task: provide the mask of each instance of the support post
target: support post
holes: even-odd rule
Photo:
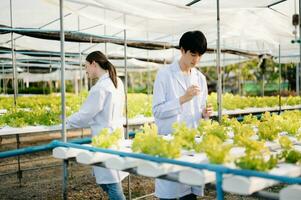
[[[220,57],[221,53],[220,44],[220,15],[219,0],[217,0],[217,65],[218,83],[218,94],[217,98],[218,110],[218,119],[219,123],[221,123],[222,115],[222,85],[221,76],[222,70],[220,64]]]
[[[281,52],[280,43],[279,45],[279,53],[278,58],[279,72],[279,115],[281,112],[281,85],[282,81],[281,72],[281,61],[280,63],[281,59]]]
[[[18,90],[17,73],[16,67],[15,52],[15,45],[14,34],[15,33],[11,32],[11,47],[12,59],[13,75],[13,81],[14,97],[14,108],[16,108],[17,104],[17,96]],[[10,0],[10,23],[12,29],[13,27],[13,13],[12,4],[12,0]]]
[[[68,188],[67,190],[68,184],[67,186],[68,180],[68,167],[69,161],[67,160],[63,160],[63,199],[66,200],[67,200],[68,194]]]
[[[60,8],[59,6],[60,12],[60,38],[61,58],[61,106],[62,114],[61,112],[62,118],[62,130],[61,132],[63,141],[67,143],[66,126],[66,114],[65,95],[65,58],[64,43],[65,39],[64,30],[64,24],[63,11],[64,7],[63,4],[64,0],[60,0]],[[67,172],[68,161],[64,160],[63,163],[63,184],[62,182],[63,198],[65,200],[67,200],[68,192],[67,187],[68,189],[68,170]]]
[[[299,42],[299,65],[296,65],[296,91],[298,97],[300,94],[300,74],[301,58],[301,42]],[[299,0],[299,41],[301,41],[301,22],[300,24],[301,20],[301,0]]]
[[[17,173],[17,177],[19,181],[19,187],[23,186],[22,185],[21,178],[22,180],[22,173],[20,160],[20,156],[18,154],[17,159],[18,169]],[[16,134],[17,149],[21,148],[20,147],[20,139],[19,134]]]
[[[224,200],[224,195],[222,187],[223,182],[222,184],[223,178],[223,174],[219,172],[216,172],[216,188],[217,200]]]
[[[124,66],[125,64],[124,68],[125,84],[124,83],[125,95],[125,112],[126,122],[125,135],[127,139],[129,138],[128,129],[128,100],[127,96],[128,82],[127,63],[127,41],[126,28],[124,28]],[[128,190],[129,200],[133,199],[132,198],[131,195],[131,191],[130,186],[131,182],[130,175],[128,177]],[[126,16],[124,13],[124,26],[126,26]]]

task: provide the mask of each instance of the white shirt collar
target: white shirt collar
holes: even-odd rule
[[[109,78],[109,73],[107,72],[105,73],[101,76],[99,77],[98,82],[99,82],[105,79]]]

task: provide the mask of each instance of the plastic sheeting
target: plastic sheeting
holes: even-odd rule
[[[215,48],[216,44],[216,2],[212,0],[202,0],[190,7],[184,6],[190,0],[146,0],[142,1],[138,0],[65,0],[65,30],[75,31],[79,30],[91,34],[123,37],[123,29],[127,28],[127,39],[167,42],[177,45],[179,38],[184,31],[198,29],[203,31],[208,39],[209,47]],[[294,37],[293,33],[294,28],[291,24],[291,17],[295,10],[294,0],[288,0],[268,8],[267,6],[279,1],[265,0],[242,1],[238,0],[220,0],[221,10],[221,48],[247,50],[259,53],[270,53],[278,57],[278,44],[283,49],[282,54],[287,56],[299,54],[297,43],[291,46],[290,42]],[[58,1],[54,0],[26,0],[13,0],[13,27],[21,27],[51,29],[59,29]],[[16,34],[16,48],[29,48],[38,50],[59,51],[59,42],[32,38]],[[107,44],[96,45],[88,43],[89,44],[81,44],[81,51],[89,52],[96,49],[109,53],[117,51],[123,51],[123,46]],[[9,0],[2,0],[0,6],[0,24],[9,25]],[[135,56],[156,58],[156,52],[128,48],[127,53]],[[65,51],[78,52],[78,43],[65,42]],[[0,45],[9,47],[10,34],[0,35]],[[171,60],[177,50],[173,50],[173,54],[161,52],[160,57]],[[295,7],[298,8],[298,2]]]

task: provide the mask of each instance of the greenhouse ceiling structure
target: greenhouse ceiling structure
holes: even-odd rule
[[[126,29],[126,40],[150,44],[158,43],[166,46],[159,50],[149,50],[141,48],[132,48],[128,47],[127,54],[140,58],[172,60],[175,56],[179,55],[179,51],[171,47],[177,46],[179,38],[186,30],[202,30],[208,39],[209,48],[215,49],[217,40],[216,17],[216,2],[211,0],[202,0],[186,7],[192,0],[126,0],[122,1],[118,0],[64,0],[64,20],[65,30],[73,33],[88,34],[118,40],[122,43],[124,36],[124,29]],[[292,15],[298,12],[298,1],[292,0],[256,0],[252,1],[230,0],[220,0],[220,18],[221,48],[261,54],[270,54],[277,58],[280,44],[282,62],[299,62],[299,45],[290,43],[295,39],[295,28],[292,24]],[[27,30],[37,30],[43,33],[60,30],[59,15],[59,0],[29,0],[25,2],[21,0],[12,0],[12,27]],[[65,42],[65,52],[85,54],[97,49],[105,52],[109,55],[123,55],[123,46],[116,43],[105,42],[95,43],[91,40],[90,42]],[[15,50],[22,49],[40,51],[60,51],[60,41],[37,38],[21,33],[15,33]],[[1,3],[0,26],[11,27],[10,10],[10,0],[3,0]],[[0,47],[10,48],[10,31],[6,32],[1,28]],[[224,63],[227,64],[240,61],[246,57],[229,54],[225,54]],[[205,65],[214,65],[215,54],[206,54],[203,59]]]

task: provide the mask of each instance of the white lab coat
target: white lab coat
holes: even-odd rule
[[[208,94],[206,79],[202,73],[195,68],[191,69],[190,80],[189,86],[187,85],[187,81],[181,71],[178,60],[177,60],[167,67],[159,70],[154,84],[153,103],[152,107],[156,125],[157,125],[159,134],[167,135],[172,133],[172,124],[176,122],[186,122],[187,126],[192,128],[196,128],[202,116],[202,111],[205,107]],[[193,193],[197,195],[203,195],[203,188],[199,187],[193,187],[186,185],[169,181],[158,179],[156,179],[155,191],[155,195],[160,198],[175,198],[184,196]],[[198,85],[200,88],[200,94],[196,96],[190,101],[180,105],[179,98],[184,95],[187,88],[192,85]]]
[[[74,114],[67,118],[67,126],[77,128],[90,126],[91,128],[92,136],[98,135],[99,132],[104,128],[108,128],[112,131],[118,128],[123,128],[123,112],[125,96],[124,95],[124,89],[122,81],[118,77],[118,88],[116,89],[113,83],[109,77],[108,72],[100,77],[96,84],[90,89],[89,94],[87,98],[83,104],[78,112]],[[118,183],[128,175],[128,173],[112,170],[107,169],[99,167],[93,166],[94,175],[95,175],[97,184],[105,184]]]

